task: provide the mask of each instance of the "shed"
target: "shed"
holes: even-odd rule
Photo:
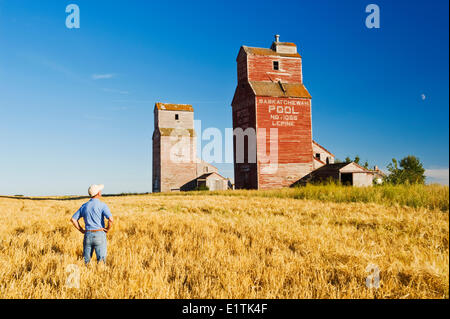
[[[344,185],[355,186],[372,186],[374,177],[378,174],[376,172],[365,168],[352,161],[351,163],[339,163],[327,164],[313,171],[296,182],[292,186],[304,185],[308,183],[312,183],[325,182],[331,179]]]
[[[197,187],[206,186],[209,190],[213,191],[222,190],[227,190],[229,187],[229,180],[216,172],[211,172],[213,173],[207,173],[200,176],[196,179],[197,183]]]
[[[215,171],[212,172],[203,174],[192,180],[184,185],[179,189],[182,191],[190,191],[206,187],[211,191],[224,190],[233,189],[229,179],[224,177]]]

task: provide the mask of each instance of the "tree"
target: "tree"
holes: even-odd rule
[[[360,158],[357,154],[354,159],[353,161],[348,155],[345,159],[345,163],[349,163],[354,162],[357,164],[361,163],[360,162]]]
[[[395,158],[393,158],[391,163],[389,163],[387,167],[389,174],[385,177],[385,181],[392,184],[425,184],[425,170],[423,167],[423,165],[417,157],[410,155],[401,160],[399,164]]]
[[[365,161],[364,166],[362,166],[366,169],[369,169],[369,165],[368,161]]]

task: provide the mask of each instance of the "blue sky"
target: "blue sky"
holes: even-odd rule
[[[274,34],[281,34],[281,41],[296,42],[303,59],[304,81],[313,98],[313,137],[341,159],[356,155],[384,169],[393,157],[400,158],[410,154],[418,156],[428,170],[429,181],[448,183],[449,143],[449,38],[448,1],[283,1],[141,1],[137,0],[119,1],[87,0],[49,1],[0,0],[0,194],[48,195],[85,194],[90,183],[104,183],[106,193],[151,191],[151,143],[154,102],[193,103],[196,119],[201,119],[203,128],[216,127],[222,130],[232,126],[231,103],[236,84],[236,57],[241,45],[270,47]],[[365,28],[365,7],[372,2],[381,9],[381,29]],[[81,29],[67,29],[65,7],[73,2],[80,7]],[[223,175],[233,177],[233,169],[231,164],[217,164]]]

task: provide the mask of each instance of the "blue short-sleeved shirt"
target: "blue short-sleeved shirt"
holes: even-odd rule
[[[78,220],[83,217],[86,229],[87,230],[97,230],[105,227],[104,217],[108,219],[112,216],[108,206],[104,203],[97,199],[92,199],[84,204],[71,218]]]

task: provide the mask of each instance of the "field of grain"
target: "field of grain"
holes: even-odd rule
[[[68,222],[71,216],[86,199],[39,200],[0,198],[0,298],[352,298],[449,298],[449,235],[448,188],[442,188],[440,203],[446,203],[447,208],[440,206],[397,204],[387,201],[322,200],[302,199],[297,196],[284,196],[289,190],[271,194],[254,192],[208,193],[106,197],[101,199],[108,204],[116,220],[113,230],[108,235],[108,255],[106,265],[91,263],[87,268],[82,261],[82,235]],[[376,265],[380,272],[380,288],[366,288],[366,267],[370,264]],[[65,283],[75,264],[80,274],[80,288],[71,288]]]

